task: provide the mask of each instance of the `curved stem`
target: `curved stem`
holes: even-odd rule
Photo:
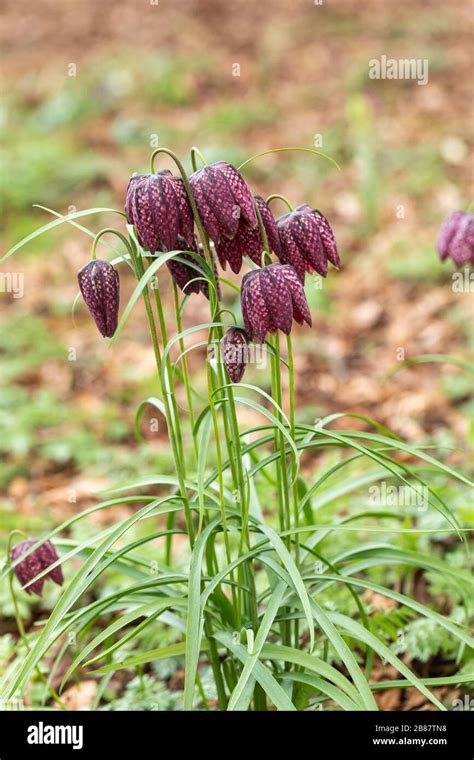
[[[308,148],[295,146],[297,147],[286,147],[269,150],[256,154],[245,161],[238,167],[238,171],[241,171],[244,167],[257,158],[276,153],[291,151],[305,152],[322,157],[331,162],[339,171],[340,169],[339,164],[331,156],[316,150]]]
[[[277,199],[283,201],[287,206],[290,212],[291,212],[295,209],[294,208],[290,201],[284,196],[281,194],[276,193],[269,195],[265,201],[267,205],[271,203],[272,200],[276,200]]]
[[[120,232],[112,228],[105,228],[100,231],[96,235],[92,244],[92,258],[96,260],[96,251],[97,245],[99,241],[102,236],[109,233],[115,235],[123,242],[131,257],[133,257],[133,250],[131,245],[128,239]]]
[[[193,168],[193,171],[197,171],[197,164],[196,157],[198,157],[203,165],[203,166],[207,165],[207,163],[200,149],[195,146],[194,145],[191,149],[191,160]]]

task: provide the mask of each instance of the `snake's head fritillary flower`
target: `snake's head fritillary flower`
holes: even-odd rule
[[[184,238],[178,237],[177,244],[177,250],[180,250],[178,259],[183,259],[190,264],[173,258],[166,262],[169,270],[174,280],[178,286],[186,295],[202,292],[209,301],[209,283],[202,272],[197,267],[200,261],[185,251],[193,251],[205,260],[204,251],[203,247],[194,236],[194,245],[188,246]],[[217,293],[219,299],[221,296],[220,286],[217,270],[214,262],[215,284],[217,288]]]
[[[441,226],[438,239],[438,252],[441,260],[444,261],[449,256],[458,268],[468,264],[474,265],[474,215],[463,211],[454,211],[444,221]]]
[[[228,261],[233,272],[237,273],[241,270],[243,256],[249,256],[259,267],[262,262],[262,255],[264,248],[263,242],[259,227],[252,227],[246,220],[241,218],[235,237],[231,239],[225,237],[214,244],[221,266],[225,269]],[[275,220],[269,207],[260,196],[255,196],[255,201],[260,213],[267,238],[269,248],[275,252],[277,256],[281,257],[281,249],[279,236]]]
[[[194,237],[194,221],[186,190],[183,181],[167,170],[153,174],[132,176],[129,182],[126,195],[125,210],[129,224],[134,224],[140,245],[154,254],[158,251],[170,251],[176,249],[178,236],[184,237],[188,247],[192,246]]]
[[[191,250],[203,256],[202,250],[195,237],[193,246],[189,247],[183,238],[178,237],[177,244],[177,250],[181,250],[178,259],[184,259],[188,264],[173,258],[167,261],[167,266],[174,280],[180,289],[187,295],[202,292],[205,284],[202,273],[196,268],[199,264],[198,260],[189,253],[185,251]]]
[[[272,264],[248,273],[242,278],[241,295],[241,301],[242,311],[245,327],[250,339],[257,338],[260,342],[264,342],[268,332],[273,333],[279,330],[288,335],[291,331],[293,319],[302,325],[304,321],[311,326],[312,320],[302,284],[294,268],[290,265]]]
[[[318,211],[305,204],[303,204],[276,220],[281,242],[281,262],[293,266],[304,285],[305,273],[315,271],[322,276],[326,276],[328,269],[328,260],[338,269],[341,265],[334,233],[326,218]]]
[[[49,578],[54,581],[57,585],[62,585],[64,580],[61,568],[59,565],[51,570],[46,575],[34,582],[30,583],[36,576],[59,559],[58,555],[52,543],[48,540],[28,555],[25,559],[20,561],[12,570],[21,584],[29,594],[35,593],[41,597],[45,579]],[[14,546],[11,553],[11,557],[12,563],[17,562],[22,555],[35,544],[37,543],[38,539],[30,538]]]
[[[221,341],[221,349],[223,362],[226,369],[232,382],[236,383],[240,382],[244,374],[248,358],[248,351],[249,337],[243,329],[232,327],[227,330]]]
[[[204,227],[210,238],[216,243],[224,238],[231,239],[236,237],[241,218],[252,228],[257,228],[257,219],[254,207],[252,194],[248,186],[238,171],[233,166],[223,161],[203,167],[190,176],[190,182],[198,210]]]
[[[120,285],[118,273],[110,263],[99,259],[94,259],[81,269],[78,274],[79,287],[85,302],[100,332],[103,337],[112,337],[117,329],[120,294]]]

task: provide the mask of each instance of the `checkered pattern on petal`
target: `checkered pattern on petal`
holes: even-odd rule
[[[264,342],[268,332],[273,333],[280,330],[288,335],[291,331],[293,318],[301,324],[305,321],[311,326],[311,317],[302,284],[294,268],[289,265],[273,264],[248,273],[242,278],[241,296],[242,311],[245,327],[250,339],[257,338],[260,342]]]
[[[21,585],[24,587],[44,569],[44,568],[36,550],[15,566],[13,571]],[[11,556],[12,563],[15,563],[23,554],[37,542],[33,537],[27,540],[19,543],[12,549]],[[34,593],[42,597],[42,594],[45,578],[44,576],[25,588],[28,594]]]
[[[22,586],[26,586],[31,581],[40,573],[45,570],[52,564],[58,560],[58,555],[51,541],[47,541],[32,552],[15,566],[13,570],[15,574]],[[61,568],[59,565],[43,577],[32,583],[25,589],[29,594],[35,593],[41,597],[44,584],[46,578],[50,578],[59,585],[63,584],[64,580]],[[12,549],[11,556],[12,563],[16,562],[39,540],[30,537],[29,539],[19,543]]]
[[[90,262],[78,272],[78,283],[84,300],[100,332],[103,337],[112,337],[117,328],[120,297],[120,285],[118,273],[109,262],[97,259]]]
[[[290,225],[290,215],[287,214],[277,220],[277,226],[281,243],[281,250],[280,261],[284,264],[289,264],[294,267],[302,283],[304,284],[306,268],[305,261],[301,252],[294,239]]]
[[[150,209],[155,230],[159,245],[159,250],[164,251],[169,251],[175,249],[179,226],[179,217],[178,204],[173,185],[173,181],[167,176],[157,174],[150,178],[149,183],[149,191]]]
[[[166,263],[168,268],[173,278],[180,289],[187,295],[201,292],[204,280],[200,279],[204,276],[196,267],[200,263],[191,254],[184,252],[188,249],[198,252],[198,247],[196,238],[194,237],[193,245],[189,247],[184,238],[178,237],[177,244],[177,250],[182,250],[176,258],[169,259]],[[190,263],[188,264],[178,261],[178,257]]]
[[[263,270],[256,270],[243,276],[241,290],[241,298],[242,312],[246,331],[249,335],[251,339],[258,338],[260,342],[264,342],[269,328],[269,316],[264,296],[261,291],[260,282],[260,274]]]
[[[235,202],[241,210],[243,217],[251,227],[257,227],[258,223],[254,206],[253,196],[249,187],[238,171],[231,165],[222,161],[214,164],[215,168],[222,172],[226,179],[233,196]]]
[[[181,178],[177,177],[173,177],[169,180],[175,193],[178,210],[178,232],[184,239],[189,246],[193,246],[194,234],[194,220],[192,210],[189,201],[185,186]]]
[[[312,325],[312,319],[303,287],[299,278],[295,270],[290,265],[285,265],[281,268],[285,270],[283,274],[287,286],[291,295],[293,310],[293,318],[297,323],[302,324],[305,322],[310,326]]]
[[[127,220],[129,224],[134,225],[133,210],[133,195],[136,187],[138,183],[145,179],[147,175],[133,175],[130,179],[128,185],[126,195],[125,208],[125,212],[127,216]]]
[[[277,227],[276,221],[269,207],[264,200],[260,196],[256,195],[255,200],[260,213],[267,237],[270,250],[273,250],[279,259],[281,255],[281,244]]]
[[[221,266],[225,271],[227,262],[229,263],[231,268],[234,273],[239,273],[242,265],[242,255],[240,243],[240,235],[239,231],[233,239],[226,238],[222,238],[214,244]]]
[[[190,181],[194,197],[202,223],[207,233],[211,239],[215,241],[219,239],[220,235],[220,230],[218,221],[214,212],[207,201],[204,189],[204,184],[201,180],[202,175],[200,170],[190,177]]]
[[[235,383],[240,382],[244,374],[246,365],[248,361],[248,345],[249,339],[247,334],[244,330],[235,327],[231,327],[221,340],[221,349],[223,362],[232,382]]]
[[[160,238],[155,223],[155,216],[152,210],[153,199],[150,191],[151,177],[147,176],[140,182],[135,185],[132,191],[131,208],[131,212],[140,245],[144,248],[148,250],[153,254],[160,250]]]
[[[336,241],[334,233],[326,217],[319,210],[314,210],[313,212],[316,217],[320,234],[323,244],[325,253],[327,258],[336,268],[340,268],[341,264]]]
[[[270,265],[260,270],[260,283],[261,291],[264,297],[268,314],[270,319],[268,330],[273,333],[279,329],[287,335],[291,332],[292,321],[293,313],[291,295],[287,287],[284,275],[281,265]]]
[[[290,232],[305,262],[307,271],[315,271],[322,276],[326,276],[328,269],[327,260],[316,219],[310,207],[306,207],[310,213],[300,207],[301,211],[296,209],[289,224]]]
[[[35,552],[39,558],[42,568],[45,569],[51,565],[59,559],[58,555],[51,541],[48,540],[38,548]],[[64,581],[62,570],[60,565],[49,571],[46,577],[50,578],[58,585],[62,585]]]
[[[241,211],[233,196],[224,173],[214,166],[210,165],[205,167],[201,170],[202,174],[200,181],[203,186],[205,199],[207,203],[212,210],[219,224],[219,239],[223,237],[233,238],[236,234],[238,229]]]

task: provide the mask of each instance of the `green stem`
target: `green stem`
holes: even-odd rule
[[[204,167],[207,163],[200,149],[195,146],[191,147],[191,160],[194,172],[198,170],[197,162],[196,158],[199,158]]]
[[[160,382],[169,434],[177,473],[180,492],[183,502],[189,540],[192,549],[195,540],[191,509],[185,483],[186,478],[184,458],[180,449],[180,437],[176,433],[175,428],[173,416],[170,405],[170,395],[167,387],[162,383],[162,360],[153,311],[149,294],[148,285],[146,285],[143,291],[144,302],[151,336],[156,364]],[[137,277],[140,280],[144,273],[144,266],[140,254],[131,250],[136,269]],[[158,311],[160,311],[161,301],[157,290],[155,290]],[[160,317],[160,325],[164,326],[162,310]],[[167,559],[170,560],[169,553],[169,547],[167,547]],[[170,394],[173,400],[174,394]]]
[[[290,201],[284,196],[280,194],[275,193],[268,196],[266,200],[267,205],[271,203],[271,201],[277,199],[283,201],[287,206],[290,212],[291,212],[295,209],[294,208]]]
[[[292,440],[295,441],[295,404],[294,381],[294,371],[293,350],[291,336],[288,334],[287,339],[288,365],[289,377],[289,411],[290,433]],[[295,456],[293,452],[292,457],[292,474],[293,486],[292,490],[293,500],[293,517],[294,527],[296,531],[294,540],[295,548],[295,561],[298,568],[299,566],[299,534],[297,530],[299,526],[299,498],[298,485],[296,477],[296,472],[297,464]],[[295,648],[299,649],[299,619],[294,620],[294,644]]]
[[[193,404],[191,382],[190,383],[189,368],[183,338],[179,338],[179,345],[182,359],[181,359],[189,415],[190,425],[192,436],[196,461],[197,463],[198,449],[197,438],[195,432],[195,418]],[[173,278],[173,293],[177,331],[180,335],[182,331],[182,324],[178,290],[175,282]]]

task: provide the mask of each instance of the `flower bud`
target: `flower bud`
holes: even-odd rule
[[[120,294],[120,285],[118,273],[111,264],[103,260],[95,259],[90,262],[78,272],[78,283],[84,300],[100,332],[103,337],[112,337],[117,329]]]

